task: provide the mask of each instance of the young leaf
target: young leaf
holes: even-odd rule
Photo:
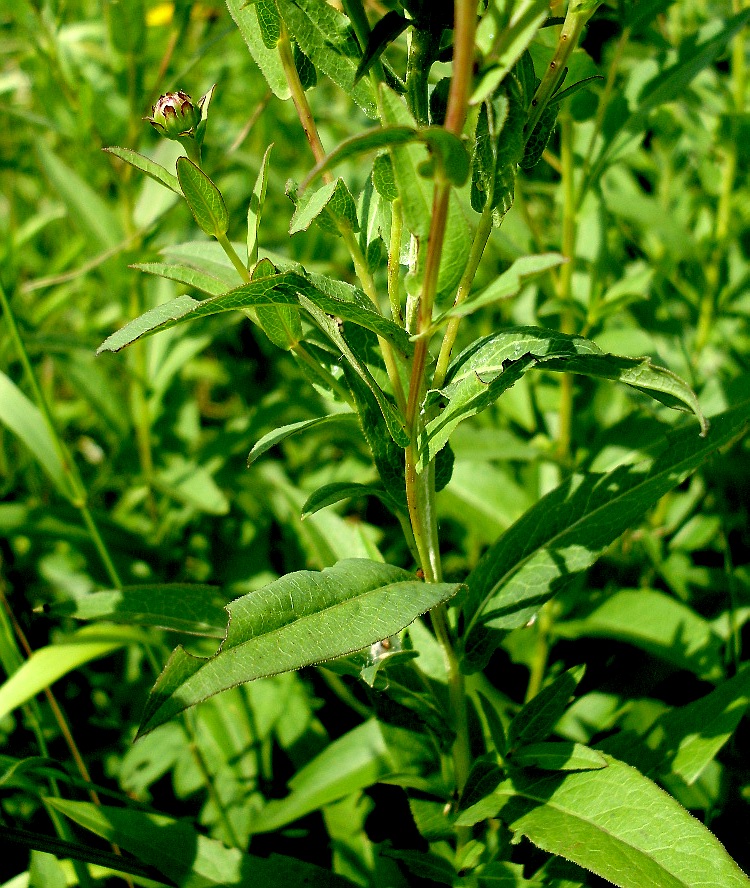
[[[515,523],[485,554],[467,579],[469,591],[465,606],[467,621],[467,652],[481,639],[470,637],[480,621],[496,629],[507,630],[524,626],[544,602],[569,585],[579,573],[592,565],[608,545],[640,518],[668,491],[677,485],[715,451],[744,433],[750,421],[750,402],[712,418],[712,429],[705,438],[699,438],[691,427],[668,433],[664,451],[650,465],[622,466],[604,475],[575,475],[540,500]]]
[[[181,188],[190,209],[198,225],[206,234],[216,237],[223,236],[227,232],[229,219],[224,200],[219,190],[209,177],[194,163],[186,157],[179,157],[177,163],[177,174]]]
[[[259,11],[255,8],[255,4],[250,5],[243,0],[226,0],[227,6],[248,48],[253,59],[260,69],[274,95],[282,100],[288,99],[291,94],[278,51],[274,48],[270,49],[266,45],[263,38],[269,39],[269,30],[264,31],[259,20]]]
[[[391,10],[376,22],[370,32],[364,53],[355,73],[355,83],[368,72],[374,63],[378,60],[389,44],[398,38],[408,26],[409,22],[395,10]]]
[[[47,798],[45,803],[83,827],[128,851],[141,861],[154,867],[179,888],[212,888],[242,888],[255,883],[266,888],[287,888],[291,885],[310,885],[316,888],[352,888],[352,883],[346,879],[314,865],[290,857],[274,854],[267,858],[249,855],[199,833],[187,820],[174,820],[166,816],[133,810],[53,798]]]
[[[707,424],[695,395],[686,383],[670,371],[652,364],[649,358],[625,358],[604,353],[592,342],[583,338],[532,327],[518,327],[493,334],[475,342],[456,358],[450,368],[446,385],[438,392],[429,392],[427,404],[438,402],[443,406],[439,415],[429,422],[420,442],[420,461],[423,465],[441,449],[456,426],[465,419],[483,410],[492,403],[527,371],[535,367],[558,372],[570,372],[624,383],[674,408],[694,412],[701,423],[702,435],[707,431]]]
[[[269,159],[274,144],[270,144],[264,154],[248,207],[247,222],[248,226],[247,243],[247,265],[249,269],[256,264],[258,260],[259,226],[266,195]]]
[[[518,746],[539,741],[546,738],[566,709],[570,699],[585,672],[585,665],[570,668],[549,685],[545,687],[519,711],[510,724],[508,730],[508,745],[511,752]]]
[[[525,836],[542,849],[572,861],[623,888],[697,888],[709,885],[720,885],[724,888],[747,888],[750,882],[711,832],[670,797],[636,770],[606,755],[607,768],[540,777],[522,773],[515,775],[497,788],[493,794],[458,816],[458,825],[471,825],[489,817],[499,816],[515,834]]]
[[[121,589],[96,592],[54,605],[47,611],[53,615],[68,616],[82,620],[106,620],[110,622],[159,627],[165,630],[222,639],[225,635],[227,618],[225,607],[227,599],[213,586],[190,584],[157,584],[153,585],[126,586]]]
[[[146,707],[140,733],[147,733],[185,709],[223,690],[241,683],[342,656],[365,647],[402,630],[421,614],[452,597],[461,586],[454,584],[433,584],[414,580],[412,574],[394,566],[362,559],[349,559],[321,572],[301,571],[290,574],[261,589],[240,598],[228,605],[230,620],[227,636],[217,654],[207,660],[194,657],[177,647],[153,689]]]
[[[325,424],[327,428],[331,425],[348,425],[355,421],[358,415],[353,412],[344,412],[293,423],[276,429],[268,433],[258,440],[249,453],[247,460],[248,467],[264,453],[291,436],[307,430]]]
[[[182,196],[182,192],[177,177],[171,173],[161,165],[142,155],[129,149],[114,146],[101,149],[119,158],[140,170],[153,179],[175,193]]]
[[[303,506],[301,515],[303,519],[322,509],[346,499],[359,498],[367,496],[376,496],[387,506],[393,509],[395,505],[392,499],[383,488],[378,486],[351,482],[335,482],[323,486],[310,495]]]

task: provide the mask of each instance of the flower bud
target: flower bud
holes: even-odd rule
[[[188,94],[182,91],[178,91],[162,95],[153,107],[151,116],[146,119],[163,135],[167,138],[175,140],[180,140],[184,138],[194,138],[197,127],[201,120],[201,103],[196,107]]]

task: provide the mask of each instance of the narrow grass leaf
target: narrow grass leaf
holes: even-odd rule
[[[125,237],[122,225],[117,215],[87,181],[65,163],[39,139],[36,143],[36,149],[41,167],[66,206],[71,220],[77,225],[103,249],[114,249],[120,245]]]
[[[400,631],[418,616],[454,595],[460,587],[456,584],[437,584],[415,581],[412,574],[393,566],[363,559],[347,559],[321,572],[305,571],[295,572],[231,603],[228,634],[217,654],[206,660],[188,655],[181,647],[175,650],[153,689],[146,707],[140,733],[147,733],[185,709],[223,690],[241,683],[342,656],[363,648]]]
[[[0,371],[0,422],[13,432],[35,457],[63,496],[70,499],[72,495],[64,468],[48,427],[41,412],[7,375]]]
[[[79,630],[58,643],[52,644],[35,651],[0,687],[0,719],[22,705],[65,675],[88,662],[111,653],[129,644],[144,643],[146,640],[144,634],[125,627],[91,626]]]

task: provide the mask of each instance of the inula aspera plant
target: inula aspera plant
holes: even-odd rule
[[[132,91],[128,146],[106,148],[127,178],[126,211],[134,214],[134,168],[187,206],[199,231],[178,244],[158,214],[126,229],[139,269],[161,280],[148,299],[140,277],[123,326],[104,339],[97,354],[129,349],[134,356],[99,357],[109,373],[127,366],[141,481],[116,510],[131,532],[162,548],[189,528],[190,509],[208,512],[227,559],[239,558],[233,581],[215,588],[227,565],[206,563],[205,576],[112,555],[41,388],[33,421],[52,444],[45,467],[79,515],[109,576],[51,608],[59,618],[97,621],[76,635],[81,658],[17,689],[34,657],[0,688],[0,712],[8,712],[68,670],[126,644],[142,652],[158,676],[144,704],[135,743],[119,770],[121,786],[139,798],[167,770],[206,795],[198,827],[136,806],[66,799],[51,791],[44,804],[68,841],[64,816],[116,845],[112,854],[77,853],[143,884],[209,885],[566,886],[744,886],[750,880],[707,826],[723,805],[721,760],[750,700],[750,673],[742,667],[738,594],[729,523],[702,524],[696,470],[725,461],[750,422],[750,403],[735,383],[748,352],[721,363],[710,343],[748,275],[748,259],[731,237],[732,196],[748,159],[735,138],[745,125],[745,3],[711,13],[698,3],[516,0],[393,0],[384,4],[350,0],[227,0],[227,8],[268,88],[248,126],[277,114],[296,141],[296,179],[286,177],[284,144],[263,144],[227,178],[216,105],[243,102],[244,78],[225,78],[194,102],[185,77],[144,116]],[[251,405],[192,462],[176,454],[162,472],[157,440],[196,440],[194,403],[171,409],[158,380],[173,355],[175,369],[227,334],[264,366],[267,390],[235,391]],[[717,78],[725,78],[715,159],[721,170],[715,217],[664,211],[690,166],[675,160],[670,182],[653,157],[679,155],[680,134],[696,128],[697,106],[683,120],[672,108]],[[705,683],[687,698],[634,704],[611,688],[601,651],[589,661],[582,638],[612,638]],[[662,540],[694,521],[693,533],[720,540],[726,581],[697,601]],[[109,4],[133,84],[147,4]],[[143,117],[181,152],[135,151]],[[341,713],[337,729],[325,731],[310,701],[310,684]],[[214,460],[239,478],[233,510],[206,468]],[[690,251],[676,242],[679,225],[705,250],[705,277],[699,284]],[[673,324],[671,344],[658,359],[643,333]],[[35,373],[4,294],[2,304],[30,381]],[[321,828],[330,843],[322,856],[295,838]],[[188,34],[191,4],[175,4],[176,34]],[[291,778],[282,792],[274,781],[282,749]],[[255,523],[235,540],[236,511],[245,509]],[[162,630],[182,633],[183,642],[165,657]],[[143,340],[169,330],[162,358]],[[377,833],[391,806],[402,831]],[[78,863],[73,877],[82,884],[97,876]]]

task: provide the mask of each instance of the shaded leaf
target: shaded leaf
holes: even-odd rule
[[[296,434],[321,425],[331,426],[329,425],[350,424],[358,417],[354,412],[343,412],[293,423],[273,430],[258,440],[249,453],[247,461],[248,467],[264,453],[289,437]]]
[[[543,770],[556,771],[566,771],[593,770],[607,767],[607,758],[599,751],[571,741],[533,743],[522,747],[513,753],[513,763],[521,767],[535,767]]]
[[[79,598],[54,605],[48,611],[57,616],[68,616],[83,620],[105,620],[113,622],[152,626],[172,631],[222,639],[226,635],[227,614],[225,608],[226,600],[213,585],[177,584],[147,584],[135,586],[126,586],[121,589],[95,592]]]
[[[509,750],[512,750],[519,746],[542,740],[548,735],[564,712],[572,695],[585,672],[585,666],[579,665],[568,670],[544,688],[519,711],[510,724],[507,733]]]
[[[375,496],[382,500],[387,506],[394,508],[394,503],[383,488],[375,485],[350,482],[335,482],[323,486],[310,495],[303,506],[302,513],[303,519],[326,507],[347,499]]]

